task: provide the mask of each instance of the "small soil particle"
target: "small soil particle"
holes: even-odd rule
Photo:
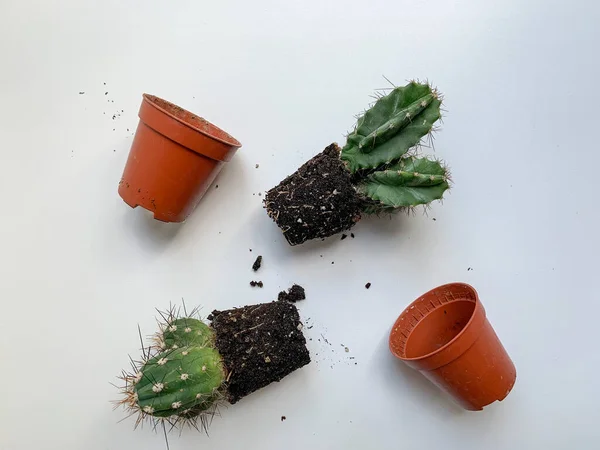
[[[286,416],[283,416],[282,414],[281,419],[282,422],[286,420]]]
[[[107,93],[106,91],[104,95],[108,95],[108,91]]]
[[[262,281],[251,281],[250,284],[252,287],[256,287],[263,288],[264,285]]]
[[[287,375],[310,362],[310,357],[305,338],[301,330],[300,316],[295,305],[287,302],[276,302],[254,305],[223,311],[213,311],[209,318],[216,335],[215,344],[222,357],[228,372],[227,392],[229,402],[233,404],[253,392],[275,381],[279,381]],[[270,362],[266,362],[267,357]]]
[[[371,287],[371,283],[369,282],[367,282],[365,286],[366,289],[369,289]]]
[[[470,267],[468,267],[467,271],[471,271],[474,270]]]
[[[84,91],[80,91],[79,94],[79,95],[83,95],[86,93]]]
[[[431,219],[434,221],[436,221],[436,218]]]
[[[256,164],[255,167],[257,170],[259,168],[259,164]]]
[[[252,268],[255,272],[259,269],[261,268],[263,256],[259,255],[253,264]]]
[[[215,189],[218,189],[219,185],[217,184],[215,187]]]
[[[346,234],[342,234],[341,239],[342,240],[346,239],[348,236]]]
[[[287,291],[281,291],[278,295],[278,301],[285,301],[294,303],[302,300],[306,299],[305,290],[303,287],[295,284]]]
[[[348,347],[344,347],[346,348],[344,349],[347,354],[349,351],[350,351]]]

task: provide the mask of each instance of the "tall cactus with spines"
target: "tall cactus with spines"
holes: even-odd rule
[[[435,124],[441,117],[442,98],[439,92],[428,83],[413,81],[404,86],[395,87],[386,95],[382,95],[358,120],[342,149],[333,144],[271,190],[265,195],[265,207],[269,215],[283,231],[286,238],[291,245],[297,245],[314,238],[323,238],[351,228],[360,218],[361,212],[366,214],[398,211],[442,199],[444,192],[448,190],[450,177],[447,169],[440,161],[416,156],[415,150],[435,129]],[[339,157],[340,164],[325,160]],[[332,189],[331,179],[336,179],[337,187]],[[337,201],[331,195],[343,194]]]

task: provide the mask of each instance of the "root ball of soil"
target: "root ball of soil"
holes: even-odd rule
[[[273,382],[278,381],[297,369],[309,363],[310,358],[297,309],[292,303],[278,301],[222,311],[213,311],[209,317],[216,335],[215,344],[222,357],[229,374],[227,385],[228,401],[233,404],[253,392]]]
[[[301,166],[296,172],[285,179],[278,185],[267,192],[264,203],[268,214],[280,228],[290,245],[297,245],[316,238],[324,238],[350,229],[360,220],[363,201],[353,185],[350,173],[339,158],[340,148],[335,144],[331,144],[322,152]]]

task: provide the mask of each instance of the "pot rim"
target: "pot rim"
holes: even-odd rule
[[[165,115],[178,122],[210,138],[230,146],[239,148],[243,145],[236,139],[228,133],[223,130],[209,121],[175,104],[155,95],[144,93],[143,96],[144,101]],[[189,122],[175,115],[157,104],[156,99],[174,108],[179,109],[193,117],[195,117],[204,121],[208,124],[210,128],[216,129],[219,133],[227,138],[227,139],[219,137],[214,134],[201,129]]]
[[[462,337],[471,327],[482,307],[477,291],[469,284],[461,282],[453,282],[438,286],[428,291],[420,296],[408,305],[400,314],[394,323],[389,338],[389,348],[393,355],[406,362],[417,361],[421,361],[443,352]],[[457,286],[457,285],[468,289],[474,294],[475,302],[475,307],[468,321],[460,332],[452,339],[443,346],[427,354],[420,356],[411,358],[403,357],[396,352],[392,344],[392,338],[394,335],[394,329],[399,325],[400,319],[404,313],[407,310],[422,297],[427,295],[435,291],[452,286]],[[421,319],[422,321],[426,316]]]

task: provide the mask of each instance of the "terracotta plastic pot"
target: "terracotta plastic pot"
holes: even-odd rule
[[[390,335],[389,345],[392,353],[411,367],[418,370],[436,385],[449,394],[467,410],[481,410],[485,406],[497,400],[501,401],[509,394],[516,380],[516,370],[514,365],[486,317],[485,311],[474,288],[464,283],[453,283],[438,287],[428,292],[409,305],[395,322]]]
[[[140,206],[152,212],[155,219],[167,222],[183,222],[197,205],[225,163],[231,159],[241,144],[227,133],[205,120],[171,103],[151,95],[145,94],[138,114],[140,119],[119,187],[119,194],[127,204],[134,208]]]

